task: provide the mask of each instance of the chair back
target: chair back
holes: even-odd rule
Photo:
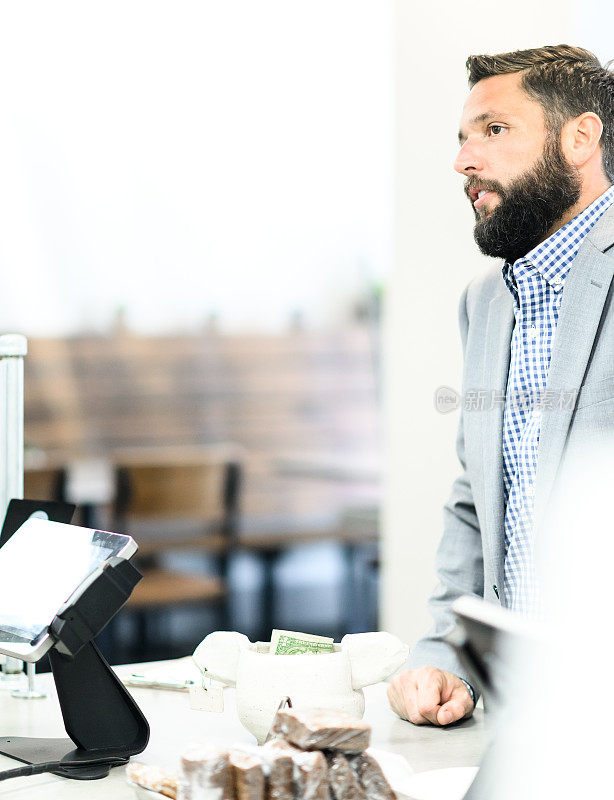
[[[156,448],[122,451],[116,454],[117,473],[116,516],[127,527],[136,522],[182,520],[197,521],[205,529],[230,534],[234,532],[238,507],[238,497],[240,478],[240,451],[234,445],[212,447]]]
[[[42,467],[38,468],[26,468],[24,475],[24,497],[30,500],[51,501],[60,501],[64,499],[64,492],[66,479],[65,470],[60,468]]]

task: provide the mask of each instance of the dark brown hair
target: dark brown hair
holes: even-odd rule
[[[542,106],[549,131],[558,136],[564,123],[586,112],[592,112],[598,115],[603,125],[601,143],[604,172],[610,181],[614,183],[614,73],[609,70],[609,63],[602,67],[596,56],[588,50],[568,45],[555,45],[494,55],[480,55],[470,56],[466,63],[470,88],[486,77],[522,72],[521,86],[528,95]]]

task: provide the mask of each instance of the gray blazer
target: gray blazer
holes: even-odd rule
[[[498,266],[470,284],[461,298],[459,314],[464,356],[463,393],[485,389],[487,401],[483,410],[462,410],[456,447],[462,470],[444,508],[444,533],[437,552],[436,569],[439,582],[428,603],[436,625],[413,649],[407,666],[413,668],[429,664],[469,679],[450,647],[442,639],[454,626],[451,603],[462,594],[472,594],[497,604],[502,593],[505,550],[504,535],[505,512],[502,449],[503,403],[495,401],[505,393],[509,367],[511,337],[514,325],[513,300]],[[566,279],[546,390],[550,398],[564,397],[563,408],[542,411],[535,494],[535,538],[546,520],[556,478],[565,459],[577,450],[614,432],[614,206],[610,207],[586,236]]]

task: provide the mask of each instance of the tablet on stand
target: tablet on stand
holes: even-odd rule
[[[33,518],[29,518],[0,548],[0,581],[7,600],[0,611],[0,653],[32,664],[48,653],[68,738],[52,739],[0,736],[0,753],[29,764],[63,762],[52,772],[66,777],[84,780],[98,778],[108,774],[110,767],[127,761],[146,747],[149,736],[149,726],[138,706],[99,652],[93,640],[125,603],[141,576],[129,560],[138,548],[132,537]]]

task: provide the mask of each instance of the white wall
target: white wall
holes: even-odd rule
[[[614,6],[610,3],[605,3],[601,0],[571,0],[571,25],[573,30],[574,42],[596,54],[602,64],[614,60],[614,40],[612,33],[614,22]]]
[[[461,108],[468,91],[464,63],[469,53],[494,53],[570,40],[569,2],[522,0],[505,4],[416,3],[396,0],[396,132],[395,155],[396,195],[395,220],[395,265],[388,287],[385,320],[385,400],[386,452],[382,600],[382,626],[413,643],[429,625],[425,602],[434,584],[433,558],[442,528],[441,509],[459,466],[453,449],[458,413],[443,416],[434,410],[433,395],[438,385],[460,388],[461,354],[457,323],[457,306],[460,293],[469,280],[491,263],[478,252],[472,237],[473,213],[462,191],[462,178],[452,171]]]

